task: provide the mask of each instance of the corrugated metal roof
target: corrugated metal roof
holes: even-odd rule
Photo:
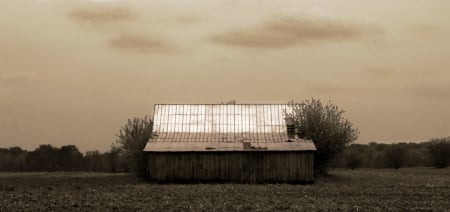
[[[222,151],[230,151],[275,150],[315,150],[314,144],[310,141],[299,139],[293,139],[289,142],[284,116],[285,112],[290,113],[292,108],[285,104],[215,104],[163,105],[159,104],[155,106],[154,116],[153,137],[147,144],[144,151],[205,151],[209,150]],[[254,148],[244,148],[242,143],[246,143]]]

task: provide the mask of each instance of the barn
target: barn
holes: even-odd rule
[[[147,154],[147,175],[150,181],[165,182],[237,182],[250,183],[273,182],[310,183],[314,182],[313,171],[313,159],[316,148],[312,141],[298,138],[294,130],[293,121],[284,115],[292,110],[289,105],[283,104],[157,104],[154,109],[154,122],[152,138],[148,141],[144,149]]]

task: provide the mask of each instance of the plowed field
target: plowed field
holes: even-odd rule
[[[375,210],[379,211],[392,210],[398,211],[411,210],[423,210],[446,211],[450,210],[450,169],[415,168],[411,169],[389,170],[364,169],[352,171],[348,170],[336,170],[331,172],[331,176],[319,179],[312,185],[266,184],[157,184],[145,182],[126,174],[70,173],[0,173],[0,211],[89,211],[93,210],[140,211],[184,211],[188,210],[203,211],[245,211],[252,210],[257,211],[308,210]]]

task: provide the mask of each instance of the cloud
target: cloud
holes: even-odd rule
[[[107,3],[119,1],[120,0],[90,0],[93,2],[103,3]]]
[[[22,87],[25,85],[30,84],[38,78],[35,72],[11,72],[7,73],[0,73],[0,96],[7,94],[14,90]]]
[[[236,46],[252,48],[281,48],[302,45],[313,42],[359,40],[365,37],[383,34],[384,30],[379,26],[374,24],[349,22],[332,19],[328,17],[297,16],[287,17],[273,17],[257,25],[251,27],[232,30],[211,37],[212,41],[219,44],[231,46]]]
[[[32,72],[12,72],[8,73],[0,73],[0,81],[2,84],[5,83],[15,84],[19,83],[28,82],[35,80],[37,78],[36,73]]]
[[[88,8],[90,9],[82,8],[77,8],[72,10],[69,14],[70,17],[76,20],[84,22],[95,23],[112,23],[135,20],[137,14],[132,10],[128,8],[124,7],[103,7],[101,8],[97,7],[95,8]]]
[[[450,81],[448,80],[433,80],[435,81],[421,82],[418,84],[407,87],[407,88],[413,95],[427,97],[444,99],[446,100],[450,99]]]
[[[164,54],[176,52],[175,47],[159,37],[149,36],[147,34],[149,30],[141,27],[136,29],[137,25],[130,22],[136,19],[136,13],[131,9],[123,7],[106,7],[102,8],[97,7],[96,9],[79,9],[73,10],[69,15],[80,22],[86,22],[92,25],[94,30],[102,29],[102,27],[97,27],[112,23],[127,22],[118,27],[116,26],[109,31],[113,34],[113,38],[107,39],[107,45],[115,50],[125,52],[149,54]],[[195,21],[192,20],[180,18],[177,22],[184,22]],[[128,32],[132,30],[135,32]]]
[[[310,90],[317,93],[338,93],[345,92],[348,90],[348,86],[344,82],[337,79],[325,76],[312,76],[308,78],[309,79],[305,82],[305,86]]]
[[[191,25],[200,22],[202,20],[199,16],[191,15],[181,15],[172,18],[168,18],[170,19],[165,22],[172,23],[174,23],[180,25]]]
[[[120,51],[140,53],[144,53],[148,54],[153,53],[172,53],[176,51],[173,47],[162,40],[140,35],[130,34],[121,34],[111,39],[109,43],[111,47],[115,49]]]
[[[427,24],[414,24],[409,27],[410,32],[414,35],[423,38],[434,38],[438,36],[441,32],[441,29],[438,27],[433,25]]]
[[[380,67],[378,66],[376,67],[366,67],[365,69],[369,74],[377,76],[389,76],[395,73],[396,72],[395,70],[384,67]]]

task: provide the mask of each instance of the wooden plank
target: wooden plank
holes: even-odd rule
[[[311,179],[310,173],[311,175],[310,159],[310,155],[309,153],[305,153],[306,157],[306,165],[305,170],[306,174],[305,181],[309,181],[311,180],[310,177]]]
[[[283,168],[282,171],[284,173],[283,178],[283,182],[289,182],[289,162],[287,156],[289,156],[285,153],[283,152],[279,154],[282,161]]]
[[[308,154],[304,153],[302,153],[304,160],[304,168],[303,166],[304,178],[301,180],[306,181],[308,179],[309,173],[309,166],[308,162],[309,158]]]
[[[270,179],[271,181],[275,181],[276,179],[276,174],[275,174],[277,170],[276,163],[276,155],[273,153],[271,153],[270,156]]]
[[[314,170],[313,165],[314,153],[310,152],[308,154],[309,161],[308,165],[309,175],[309,179],[307,180],[313,181],[314,179]]]
[[[301,180],[303,181],[303,180],[307,179],[307,175],[306,171],[308,166],[307,165],[307,155],[304,153],[300,154],[302,155],[302,176]]]
[[[289,181],[291,182],[296,180],[295,177],[295,153],[291,152],[288,153],[289,159]]]
[[[299,169],[298,164],[299,161],[298,160],[299,154],[296,152],[292,153],[291,154],[291,160],[292,166],[291,171],[292,181],[298,181],[298,173]]]

